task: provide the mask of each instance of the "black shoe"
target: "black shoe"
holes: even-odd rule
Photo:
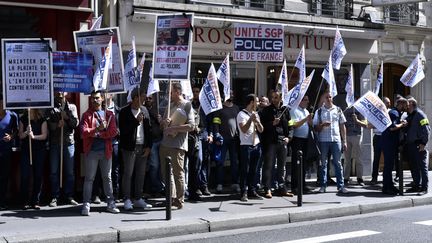
[[[209,196],[211,195],[211,193],[206,185],[205,187],[201,188],[202,195]]]
[[[248,196],[250,199],[263,200],[263,197],[258,194],[258,193],[254,191],[249,193],[248,192]]]
[[[240,201],[245,202],[249,201],[248,200],[248,197],[246,193],[243,193],[240,199]]]
[[[365,186],[365,184],[362,178],[357,178],[357,181],[360,186]]]
[[[378,184],[377,178],[372,178],[372,180],[370,182],[371,185],[375,185]]]
[[[395,187],[391,187],[391,188],[384,189],[382,190],[383,194],[390,195],[394,196],[395,195],[399,194],[399,190]]]
[[[202,196],[203,195],[200,189],[197,189],[195,192],[197,195]]]
[[[412,187],[408,189],[404,192],[409,193],[416,193],[420,191],[418,187]]]
[[[3,211],[8,209],[8,206],[4,204],[1,204],[0,207],[0,211]]]
[[[349,179],[344,179],[344,184],[345,186],[349,185]]]
[[[327,182],[328,185],[336,185],[337,184],[334,180],[330,178]]]
[[[419,196],[424,195],[428,193],[428,189],[426,188],[421,188],[418,193]]]
[[[189,196],[188,200],[191,201],[203,201],[203,200],[200,195],[196,194],[193,194]]]

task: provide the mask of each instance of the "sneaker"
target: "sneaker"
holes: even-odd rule
[[[90,214],[90,203],[83,203],[82,209],[81,211],[81,215],[85,216],[89,216]]]
[[[222,184],[218,184],[216,188],[216,192],[219,193],[221,193],[223,189],[223,188]]]
[[[365,184],[362,178],[357,178],[357,181],[360,186],[365,186]]]
[[[67,203],[70,205],[76,206],[80,204],[71,197],[67,199]]]
[[[101,200],[99,196],[95,196],[93,202],[95,204],[101,204]]]
[[[130,199],[126,199],[124,202],[124,209],[128,211],[129,211],[133,210],[133,206],[131,201]]]
[[[344,194],[348,193],[348,190],[344,187],[342,187],[342,188],[338,190],[338,193]]]
[[[208,188],[209,187],[205,186],[201,188],[202,195],[209,196],[211,195],[211,193]]]
[[[318,191],[318,193],[325,193],[326,192],[326,188],[325,187],[321,187]]]
[[[233,192],[238,193],[240,193],[240,188],[239,184],[232,184],[231,187]]]
[[[135,207],[139,207],[145,209],[152,208],[152,205],[145,202],[145,200],[141,198],[142,199],[136,200],[134,201],[134,205]]]
[[[57,199],[55,198],[53,198],[49,204],[49,207],[57,207]]]
[[[240,201],[245,202],[249,201],[248,200],[247,194],[245,193],[243,193],[240,199]]]
[[[120,212],[120,211],[116,206],[115,202],[114,201],[110,201],[112,202],[107,203],[107,211],[111,213],[116,214]]]

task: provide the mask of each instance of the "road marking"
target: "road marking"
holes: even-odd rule
[[[432,224],[432,220],[426,220],[428,221],[424,221],[414,222],[414,224],[417,224],[431,226]]]
[[[313,243],[328,242],[338,240],[348,239],[352,238],[361,237],[378,234],[382,233],[381,232],[366,230],[362,230],[360,231],[356,231],[337,234],[308,238],[290,241],[279,242],[282,243]]]

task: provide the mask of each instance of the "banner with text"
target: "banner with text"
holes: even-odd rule
[[[105,49],[108,45],[112,36],[112,64],[108,71],[108,83],[107,92],[111,93],[115,93],[124,92],[124,86],[123,75],[124,71],[123,58],[121,47],[121,42],[120,35],[118,27],[114,27],[110,28],[104,28],[96,30],[88,31],[74,31],[75,48],[77,52],[89,53],[93,55],[96,65],[100,63],[105,53]]]
[[[234,25],[234,50],[233,61],[248,61],[271,62],[282,62],[284,58],[284,27],[281,25],[248,24],[236,23]]]
[[[164,79],[168,80],[172,79],[179,80],[189,80],[190,74],[190,67],[192,44],[192,38],[191,29],[193,25],[193,14],[172,14],[168,15],[158,15],[155,25],[155,33],[153,63],[153,79]]]
[[[382,132],[391,125],[391,121],[386,107],[380,98],[372,91],[369,91],[356,101],[353,105],[367,120],[369,122],[378,130]]]
[[[51,39],[1,39],[2,54],[3,92],[4,97],[3,102],[4,109],[48,108],[53,107],[53,75],[51,47],[52,43]]]
[[[76,92],[81,93],[88,94],[92,91],[93,71],[93,57],[90,53],[68,52],[53,52],[53,79],[54,91],[59,92]]]

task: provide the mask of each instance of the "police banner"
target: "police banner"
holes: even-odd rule
[[[52,43],[51,39],[1,39],[2,66],[3,80],[2,78],[4,100],[3,98],[3,105],[4,109],[48,108],[53,107],[53,68],[51,47]]]
[[[222,102],[221,98],[219,94],[219,89],[216,76],[216,71],[214,67],[213,62],[210,67],[207,78],[199,94],[199,99],[201,107],[206,115],[212,112],[222,109]]]
[[[351,64],[350,72],[349,73],[346,84],[345,89],[346,93],[347,91],[346,98],[346,102],[348,107],[353,105],[354,101],[355,103],[354,90],[354,81],[353,83],[354,76],[353,69],[353,65]]]
[[[155,24],[155,31],[153,63],[153,79],[161,79],[168,80],[172,79],[179,80],[189,80],[192,44],[192,35],[191,29],[193,25],[193,14],[180,14],[158,15]]]
[[[73,92],[89,94],[92,90],[93,70],[93,57],[90,53],[68,52],[53,52],[53,81],[54,91],[59,92]]]
[[[224,95],[224,101],[228,100],[230,97],[230,69],[229,56],[229,52],[219,68],[217,72],[217,77],[219,81],[223,84],[224,88],[223,87]]]
[[[296,62],[294,66],[299,69],[299,78],[298,83],[304,82],[303,81],[306,76],[306,72],[305,55],[305,49],[304,45],[303,45],[301,50],[296,61]]]
[[[249,61],[272,62],[282,62],[284,58],[284,27],[280,25],[250,24],[234,23],[234,50],[233,61]]]
[[[107,92],[114,93],[125,92],[123,77],[124,70],[123,57],[121,47],[121,41],[118,27],[113,27],[109,28],[105,28],[89,31],[73,31],[74,36],[75,46],[77,52],[89,53],[93,55],[96,66],[100,63],[105,53],[105,49],[108,45],[112,36],[112,61],[109,67],[108,72],[108,77]]]
[[[282,102],[283,102],[283,106],[287,106],[289,101],[289,92],[287,72],[286,60],[284,60],[280,74],[278,81],[278,85],[280,85]]]
[[[315,68],[308,77],[303,80],[304,81],[298,84],[291,90],[290,91],[288,95],[289,99],[288,100],[288,106],[291,110],[295,110],[299,105],[301,101],[306,93],[313,78],[315,72]]]
[[[332,62],[332,56],[330,55],[326,66],[324,70],[323,69],[322,78],[324,78],[326,80],[329,86],[329,90],[331,95],[333,98],[338,94],[337,89],[336,83],[334,75],[333,67]]]
[[[419,82],[425,78],[425,75],[423,69],[423,64],[421,63],[420,56],[418,53],[416,57],[407,69],[402,76],[400,80],[405,86],[413,87]]]
[[[391,125],[391,121],[386,107],[380,98],[376,94],[371,91],[369,91],[356,101],[353,105],[376,129],[382,132]]]
[[[347,52],[341,35],[337,26],[335,35],[334,44],[331,52],[333,67],[335,69],[339,71],[342,60],[346,54]]]

